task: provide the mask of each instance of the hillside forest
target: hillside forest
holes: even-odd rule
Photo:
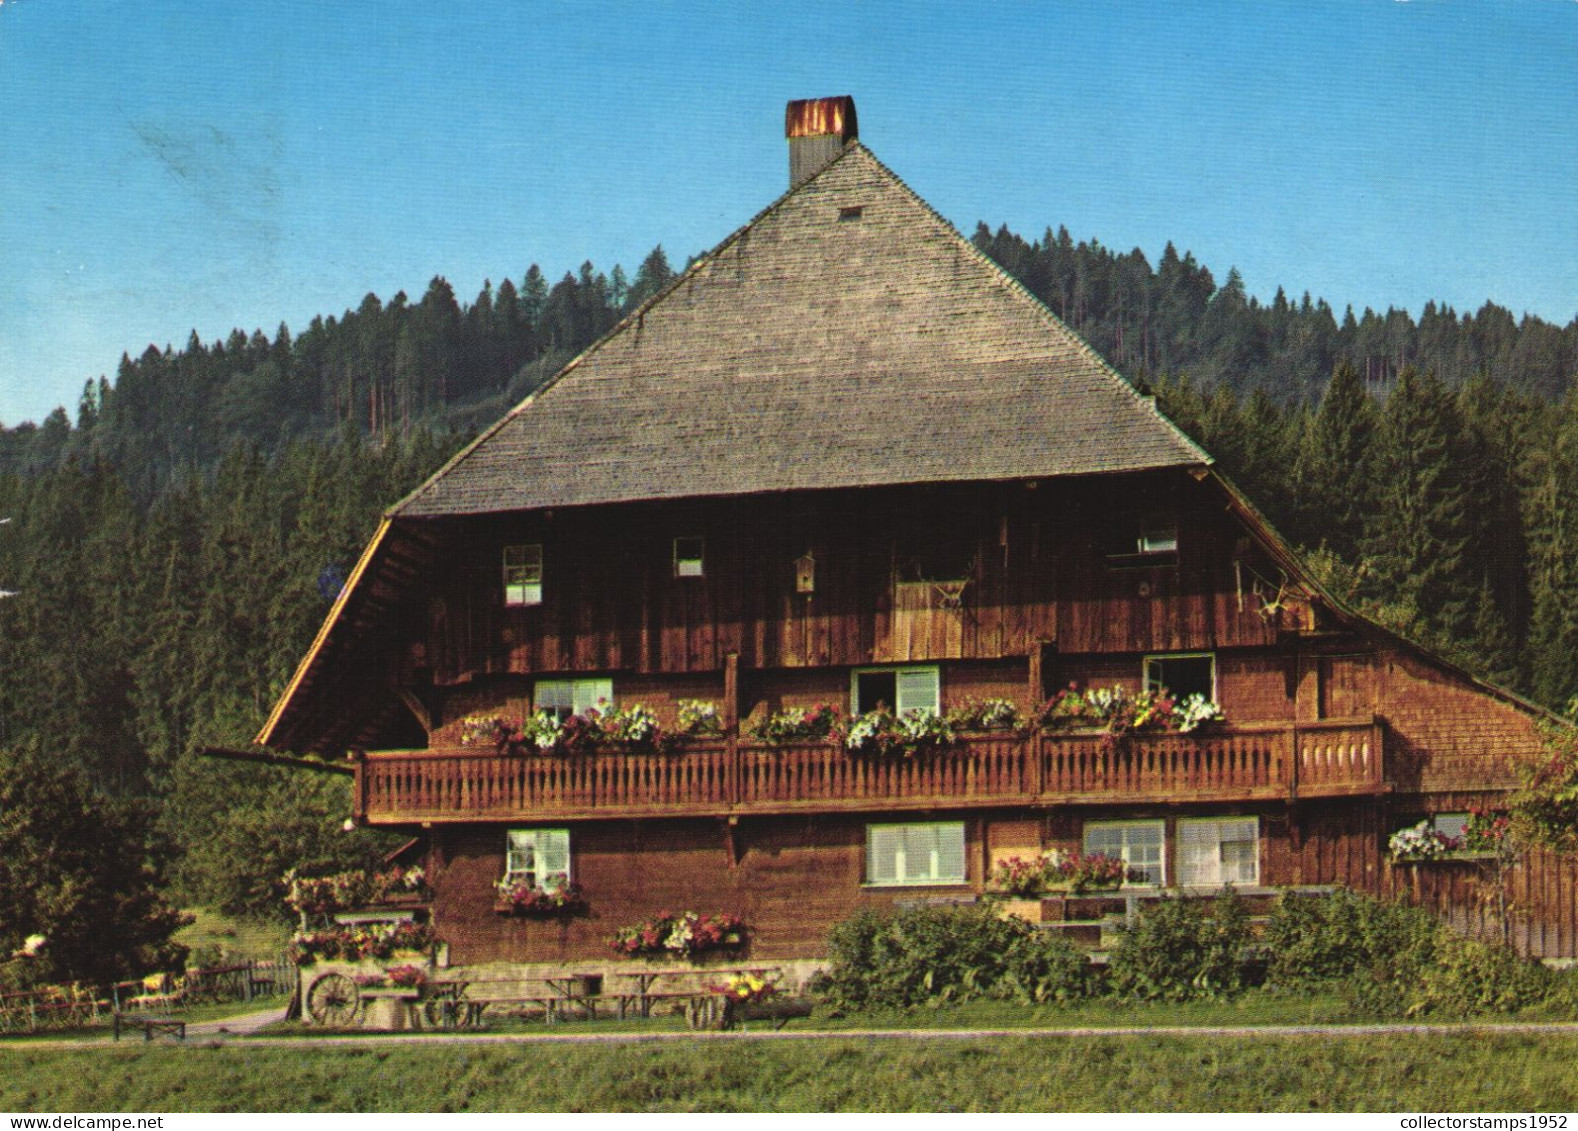
[[[367,864],[390,846],[380,834],[343,831],[347,778],[201,758],[202,747],[248,745],[306,648],[380,514],[478,431],[676,277],[661,246],[630,277],[586,264],[551,285],[536,265],[463,303],[440,277],[418,301],[367,295],[356,308],[269,336],[257,331],[122,356],[116,375],[86,382],[77,408],[0,431],[0,734],[9,779],[55,782],[62,771],[136,837],[145,887],[178,904],[277,915],[281,873]],[[980,225],[973,239],[1203,445],[1338,596],[1477,673],[1557,708],[1578,694],[1578,321],[1559,326],[1487,303],[1472,314],[1428,304],[1417,319],[1405,311],[1342,313],[1307,295],[1261,303],[1169,244],[1157,263],[1049,230],[1037,241]],[[12,952],[30,927],[14,914],[0,918],[0,946]],[[0,903],[30,879],[0,863]],[[0,810],[0,853],[26,830]]]

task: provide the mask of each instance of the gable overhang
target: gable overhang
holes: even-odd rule
[[[1307,596],[1322,604],[1334,620],[1345,628],[1377,639],[1543,722],[1572,728],[1573,721],[1518,693],[1484,679],[1417,642],[1375,621],[1332,592],[1315,577],[1298,553],[1234,483],[1218,470],[1212,467],[1206,474],[1226,498],[1228,508],[1244,525],[1277,565],[1299,584]]]
[[[276,749],[335,755],[363,745],[407,711],[398,691],[397,614],[412,586],[432,567],[437,544],[415,524],[397,522],[385,516],[367,545],[254,743]]]

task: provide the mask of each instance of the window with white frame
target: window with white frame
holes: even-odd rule
[[[1217,701],[1215,659],[1212,653],[1183,653],[1145,656],[1143,662],[1143,677],[1145,689],[1152,691],[1167,690],[1174,698],[1180,701],[1198,693],[1212,703]]]
[[[1101,854],[1121,858],[1131,872],[1140,876],[1135,882],[1157,885],[1165,883],[1165,860],[1164,821],[1159,820],[1086,822],[1083,834],[1083,851],[1087,854]]]
[[[903,668],[859,669],[852,674],[851,689],[851,710],[858,715],[874,710],[881,704],[897,714],[912,710],[925,709],[935,712],[940,710],[939,669],[933,666]]]
[[[881,824],[867,825],[867,859],[866,880],[869,885],[899,886],[961,884],[967,881],[966,868],[965,827],[963,822],[939,822],[935,823]]]
[[[508,829],[507,834],[504,881],[511,883],[521,883],[537,890],[554,890],[568,885],[571,879],[570,830],[561,828]]]
[[[554,679],[537,681],[534,691],[534,711],[551,710],[561,722],[571,715],[584,715],[589,709],[613,702],[613,685],[611,679],[603,678],[585,679]]]
[[[1180,819],[1177,824],[1178,852],[1177,880],[1180,886],[1219,887],[1225,885],[1253,885],[1259,882],[1259,824],[1257,816]]]
[[[1432,826],[1436,832],[1449,839],[1461,843],[1465,834],[1470,817],[1470,813],[1464,812],[1436,813],[1431,819]]]
[[[700,537],[678,537],[673,540],[673,560],[674,576],[678,578],[699,578],[704,576],[704,539]]]
[[[503,569],[504,601],[506,606],[528,606],[541,604],[543,597],[542,575],[543,569],[542,545],[538,544],[506,546],[503,551]]]

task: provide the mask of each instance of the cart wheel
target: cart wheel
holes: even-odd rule
[[[425,1001],[422,1007],[426,1024],[429,1029],[453,1029],[460,1027],[463,1007],[454,997],[435,997]]]
[[[354,982],[344,974],[328,973],[317,978],[312,984],[307,995],[307,1013],[316,1024],[327,1027],[345,1028],[350,1026],[356,1017],[360,1004],[359,992]]]

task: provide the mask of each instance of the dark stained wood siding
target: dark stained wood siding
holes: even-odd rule
[[[1176,474],[1044,483],[924,486],[582,509],[434,523],[446,564],[427,593],[425,653],[436,683],[456,683],[482,674],[625,670],[651,672],[715,671],[732,650],[746,669],[1023,656],[1037,640],[1054,641],[1061,653],[1184,651],[1269,645],[1288,616],[1262,615],[1262,600],[1249,588],[1271,568],[1252,558],[1242,529],[1192,479]],[[544,603],[527,609],[503,607],[502,547],[539,542],[544,548]],[[1114,568],[1114,554],[1133,551],[1140,520],[1153,512],[1178,518],[1179,553]],[[675,578],[671,563],[674,537],[706,539],[705,577]],[[808,552],[816,559],[814,594],[796,593],[794,561]],[[950,608],[946,589],[926,582],[965,582],[957,608]]]
[[[497,915],[493,910],[495,884],[502,874],[505,831],[500,827],[442,830],[434,834],[435,929],[450,946],[451,962],[609,960],[615,930],[664,911],[730,912],[743,916],[753,932],[751,960],[825,956],[827,930],[863,907],[890,907],[904,898],[970,897],[980,884],[981,823],[977,817],[934,817],[965,820],[971,883],[955,887],[864,888],[866,822],[848,817],[803,817],[743,821],[733,829],[732,854],[725,824],[715,821],[653,821],[581,823],[572,828],[572,872],[587,894],[591,916],[564,924]]]
[[[744,819],[731,832],[718,820],[660,820],[580,823],[571,826],[574,875],[587,892],[592,915],[565,924],[501,916],[493,912],[494,885],[503,870],[504,826],[442,828],[433,833],[434,921],[455,962],[613,961],[608,943],[617,929],[664,910],[726,911],[742,915],[753,930],[752,961],[826,957],[828,930],[863,908],[889,908],[902,902],[976,898],[995,861],[1054,847],[1079,850],[1084,824],[1092,820],[1161,818],[1167,821],[1169,869],[1177,867],[1176,820],[1181,817],[1242,813],[1260,818],[1261,886],[1341,885],[1384,898],[1401,898],[1429,907],[1464,933],[1497,940],[1504,930],[1495,910],[1493,872],[1471,862],[1394,866],[1383,847],[1393,822],[1380,799],[1349,802],[1226,807],[1130,806],[1099,810],[932,812],[916,820],[961,820],[965,823],[969,883],[956,887],[873,888],[864,886],[866,819],[857,814]],[[1511,911],[1506,935],[1521,952],[1539,957],[1578,956],[1578,860],[1537,851],[1522,858],[1506,879]]]

